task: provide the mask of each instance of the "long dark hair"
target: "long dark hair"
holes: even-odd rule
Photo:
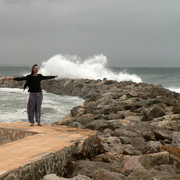
[[[36,64],[35,63],[32,67],[30,76],[28,76],[28,78],[24,85],[24,91],[28,85],[29,88],[30,80],[31,78],[29,77],[33,76],[34,72],[34,70],[33,70],[35,66],[39,66]]]
[[[31,75],[32,77],[34,73],[34,70],[33,70],[35,66],[39,66],[36,64],[35,63],[32,67],[30,76]]]

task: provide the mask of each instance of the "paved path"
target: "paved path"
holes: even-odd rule
[[[8,171],[10,171],[19,167],[21,167],[28,163],[32,161],[37,160],[42,157],[45,153],[54,152],[58,151],[64,148],[72,145],[73,141],[79,140],[82,142],[90,136],[95,135],[94,131],[80,129],[67,127],[68,126],[59,126],[43,125],[42,127],[38,126],[31,127],[30,128],[29,123],[23,122],[18,122],[14,123],[2,123],[0,124],[0,128],[4,128],[13,129],[24,131],[28,131],[37,133],[37,134],[30,136],[28,136],[24,138],[17,141],[11,142],[0,146],[0,175]]]

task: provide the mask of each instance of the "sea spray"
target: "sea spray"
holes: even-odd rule
[[[25,121],[27,122],[27,102],[29,97],[29,93],[26,91],[21,90],[23,89],[13,88],[0,88],[0,103],[1,101],[0,108],[0,123],[8,122]],[[76,106],[83,104],[84,100],[80,98],[71,96],[62,96],[49,93],[45,92],[44,90],[44,94],[42,106],[42,113],[41,122],[44,124],[51,124],[58,121],[63,118],[66,114],[68,114],[71,109]]]
[[[106,78],[110,80],[125,81],[142,82],[141,78],[135,74],[129,74],[125,72],[120,72],[116,73],[107,68],[108,61],[106,57],[102,54],[93,56],[88,58],[83,61],[78,56],[74,56],[58,54],[54,56],[48,60],[42,63],[42,67],[40,69],[40,73],[47,75],[51,74],[52,75],[56,75],[56,74],[61,78],[75,78],[82,79],[80,78],[95,79],[101,79]]]
[[[167,89],[168,89],[175,92],[180,93],[180,87],[167,87]]]

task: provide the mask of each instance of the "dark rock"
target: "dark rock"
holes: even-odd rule
[[[117,83],[117,81],[110,80],[106,80],[104,83],[104,85],[109,85]]]
[[[173,132],[168,130],[154,130],[154,134],[156,138],[156,140],[160,140],[169,139],[167,140],[172,141],[173,137]]]
[[[126,144],[128,145],[122,145],[122,147],[121,147],[123,150],[123,154],[128,155],[140,155],[141,153],[141,151],[135,149],[131,144]]]
[[[104,152],[120,153],[123,153],[124,149],[121,145],[121,143],[119,139],[120,138],[114,137],[106,137],[108,138],[102,137],[101,140],[101,144]]]
[[[89,94],[85,96],[86,102],[85,100],[85,105],[89,103],[89,102],[96,101],[102,96],[99,94]]]
[[[146,153],[147,150],[149,149],[147,144],[142,137],[130,137],[130,141],[132,146],[137,150],[141,151],[143,154]]]
[[[100,170],[95,173],[97,174],[95,174],[93,179],[96,180],[126,180],[127,178],[122,174],[114,172],[112,172],[105,170]]]
[[[79,110],[83,110],[84,111],[82,107],[81,106],[77,106],[71,109],[71,115],[72,117],[79,116],[79,114],[78,116]]]
[[[100,170],[105,170],[110,171],[110,167],[107,163],[99,162],[95,162],[87,160],[80,160],[78,161],[77,161],[71,164],[69,170],[70,168],[70,172],[68,173],[68,177],[73,177],[79,175],[77,174],[81,174],[86,176],[92,178],[95,176],[96,172],[98,172]]]
[[[75,118],[74,117],[74,121],[75,121],[79,123],[80,123],[79,127],[80,126],[83,128],[87,127],[85,126],[92,122],[94,122],[94,118],[93,115],[89,114],[85,114],[79,117]],[[69,125],[71,125],[70,123]]]
[[[130,144],[131,142],[129,138],[124,136],[120,136],[119,139],[121,140],[122,144]]]
[[[100,162],[111,163],[116,161],[120,163],[121,165],[124,160],[124,155],[117,153],[105,152],[105,153],[97,155],[93,158],[93,161],[98,162]],[[120,171],[115,171],[118,172],[122,172]]]
[[[88,128],[98,131],[99,135],[98,145],[90,144],[82,147],[82,152],[73,156],[73,160],[77,161],[73,163],[68,167],[67,176],[72,177],[81,174],[86,176],[86,178],[106,179],[118,179],[125,178],[125,174],[129,180],[149,179],[178,179],[180,166],[179,153],[179,144],[180,118],[180,94],[164,89],[161,85],[157,85],[142,83],[134,83],[129,81],[119,82],[105,79],[104,81],[100,80],[76,79],[61,79],[57,80],[50,80],[42,82],[42,88],[48,92],[63,95],[75,95],[85,99],[84,105],[75,107],[70,111],[72,112],[60,121],[53,124],[60,125],[66,125],[81,128]],[[0,87],[17,87],[22,88],[24,82],[8,81],[4,77],[0,77]],[[93,161],[79,161],[77,160],[88,158]],[[105,153],[101,154],[95,155],[98,153]]]
[[[106,128],[107,130],[107,128],[112,130],[113,131],[118,128],[122,126],[122,123],[120,121],[116,120],[108,120],[110,121],[106,120],[93,120],[95,121],[91,122],[87,125],[86,124],[86,128],[94,130],[100,130],[98,131],[103,132]]]
[[[108,117],[109,120],[116,119],[124,119],[125,118],[124,114],[120,113],[110,113]]]
[[[115,131],[111,134],[114,136],[121,137],[119,136],[132,137],[137,136],[139,135],[135,132],[121,128],[117,128],[119,129],[115,129]]]
[[[154,118],[161,117],[165,115],[165,111],[160,107],[158,105],[154,105],[154,106],[148,109],[146,109],[145,115],[148,121],[150,121],[154,119]]]
[[[81,128],[83,128],[83,126],[81,125],[82,124],[76,121],[74,121],[68,124],[68,125],[72,127]]]

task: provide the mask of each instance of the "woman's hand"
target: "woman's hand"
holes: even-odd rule
[[[55,75],[55,77],[58,77],[58,75]]]
[[[10,77],[6,78],[10,81],[15,79],[13,77]]]

